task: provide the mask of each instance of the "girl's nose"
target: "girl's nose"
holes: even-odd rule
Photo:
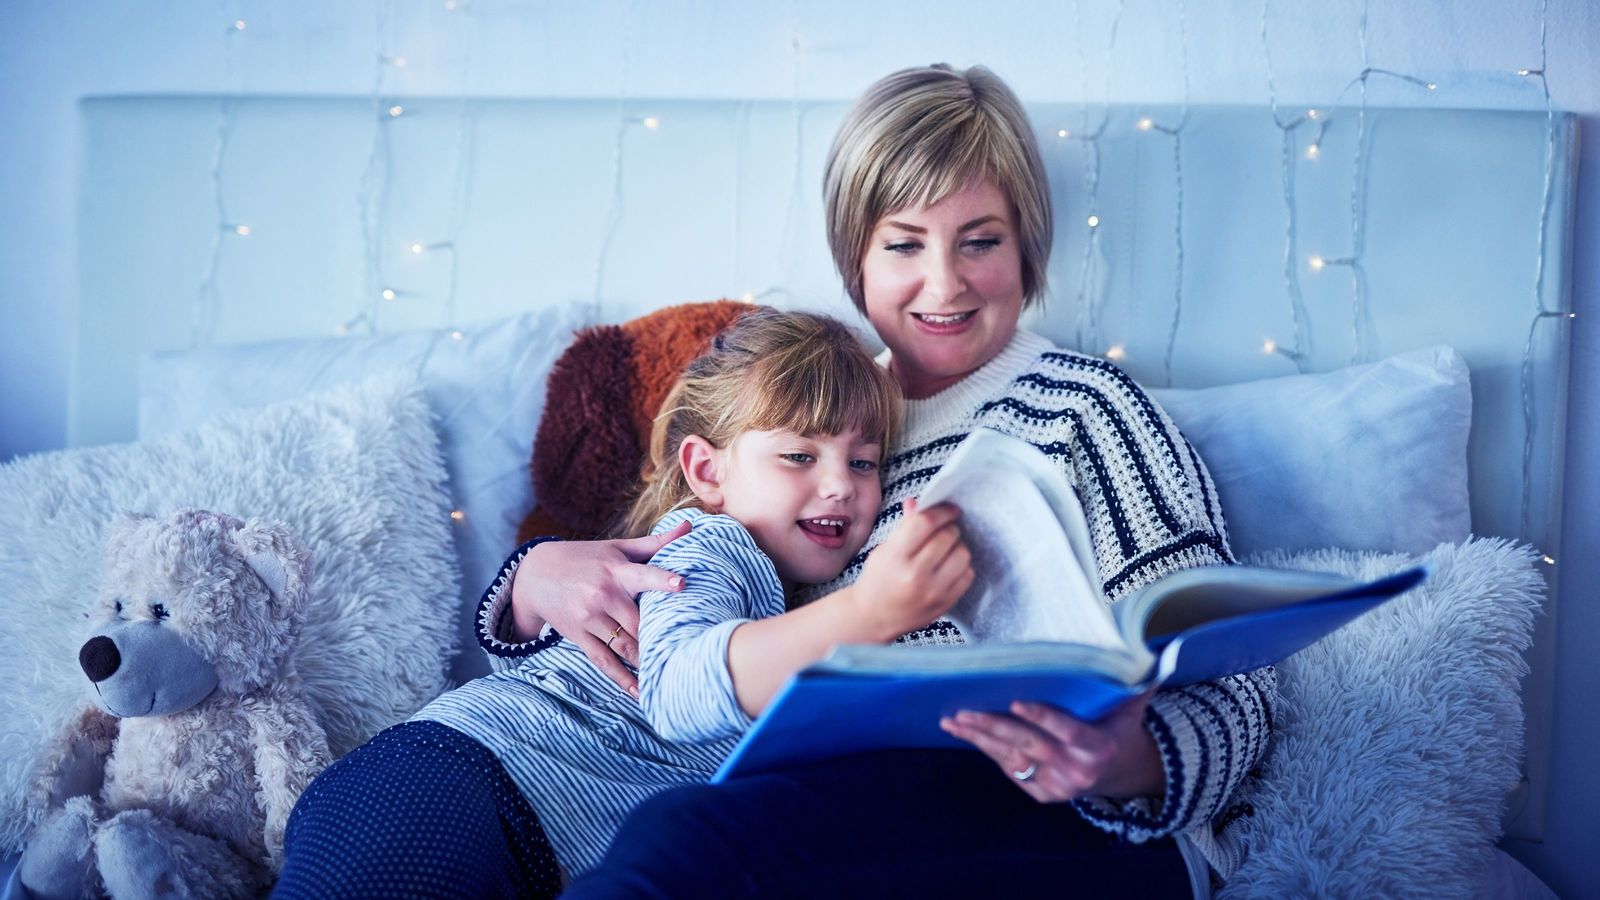
[[[830,468],[823,473],[819,486],[819,495],[825,498],[847,500],[854,496],[855,486],[847,466],[841,469]]]

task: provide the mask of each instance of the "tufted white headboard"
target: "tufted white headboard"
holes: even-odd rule
[[[672,302],[732,295],[855,315],[841,296],[823,238],[819,193],[821,160],[844,106],[830,102],[478,100],[331,98],[104,97],[83,101],[80,290],[69,424],[74,445],[132,439],[135,433],[138,359],[144,352],[235,342],[462,325],[575,298],[592,302],[596,321],[616,321]],[[1113,357],[1149,386],[1197,387],[1335,368],[1441,342],[1455,346],[1473,370],[1474,423],[1469,454],[1474,531],[1522,538],[1552,555],[1559,543],[1568,296],[1577,126],[1569,115],[1520,112],[1338,108],[1150,107],[1031,106],[1052,179],[1058,227],[1047,302],[1031,326],[1064,345]],[[1553,651],[1549,615],[1541,623],[1528,690],[1530,783],[1514,833],[1537,835],[1548,741]]]

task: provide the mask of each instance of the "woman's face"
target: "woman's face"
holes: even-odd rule
[[[896,211],[884,217],[873,230],[862,263],[864,303],[868,320],[891,351],[891,370],[909,399],[924,399],[954,384],[995,357],[1014,335],[1023,304],[1022,267],[1013,206],[1000,188],[988,180],[973,183],[930,206]]]

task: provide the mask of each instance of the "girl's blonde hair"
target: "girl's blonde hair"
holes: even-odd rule
[[[885,216],[911,207],[928,206],[978,180],[991,180],[1008,196],[1016,213],[1025,305],[1042,297],[1054,231],[1048,182],[1033,129],[1018,98],[998,76],[980,65],[958,72],[945,63],[896,71],[869,87],[847,114],[832,144],[825,168],[823,189],[828,242],[845,288],[859,310],[866,312],[861,264],[872,232]]]
[[[717,338],[708,352],[690,363],[667,395],[653,426],[640,492],[617,532],[627,536],[644,535],[659,518],[674,509],[699,505],[678,462],[678,449],[686,437],[697,434],[718,448],[726,448],[738,435],[751,430],[789,430],[801,434],[837,435],[856,428],[865,438],[878,440],[885,454],[895,439],[901,415],[901,389],[884,368],[875,362],[849,327],[826,315],[761,308],[743,316]]]

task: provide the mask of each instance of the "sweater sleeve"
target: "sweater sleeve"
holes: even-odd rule
[[[1115,600],[1184,567],[1233,564],[1218,496],[1202,461],[1165,412],[1125,374],[1106,362],[1073,356],[1071,362],[1088,394],[1070,441],[1072,476],[1091,515],[1091,525],[1106,595]],[[1144,723],[1160,750],[1167,785],[1163,797],[1116,801],[1101,797],[1085,797],[1074,804],[1090,823],[1134,842],[1165,836],[1216,820],[1226,812],[1236,791],[1262,759],[1268,743],[1276,685],[1275,672],[1270,668],[1158,693],[1151,701]]]
[[[727,646],[733,630],[748,620],[781,614],[784,610],[783,592],[771,562],[731,519],[710,525],[698,520],[694,531],[659,552],[651,564],[682,574],[686,583],[679,593],[647,592],[641,595],[639,688],[641,705],[654,730],[668,740],[701,742],[741,734],[753,721],[739,706],[727,660]]]
[[[482,596],[478,606],[476,635],[480,647],[488,656],[492,672],[498,672],[515,666],[527,657],[556,644],[560,639],[560,634],[548,626],[542,635],[534,640],[519,642],[514,637],[511,620],[511,588],[516,571],[529,551],[539,544],[557,538],[539,537],[522,544],[508,557]],[[523,575],[527,578],[535,573],[529,572]]]

